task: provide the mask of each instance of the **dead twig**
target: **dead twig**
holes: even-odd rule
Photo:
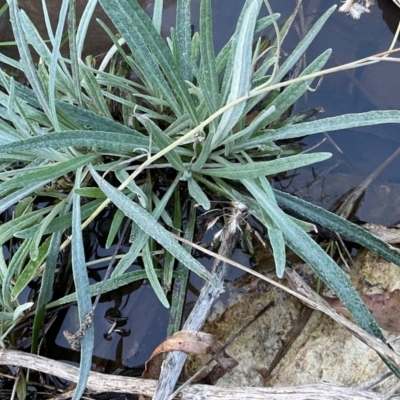
[[[157,385],[157,389],[152,400],[162,400],[168,398],[174,390],[177,381],[188,354],[181,352],[170,352],[167,356],[162,366],[160,377]],[[183,329],[190,330],[199,330],[204,324],[213,304],[220,294],[220,290],[215,289],[211,284],[206,283],[202,289],[193,309],[183,327]],[[232,230],[232,224],[228,223],[224,233],[221,236],[222,240],[219,250],[220,255],[230,257],[234,252],[240,232],[236,227]],[[216,259],[213,266],[213,275],[219,282],[223,282],[228,266],[226,262],[220,259]]]
[[[266,383],[269,380],[273,371],[284,357],[292,345],[303,330],[309,319],[313,311],[313,309],[303,305],[298,316],[294,325],[288,334],[283,345],[277,353],[271,363],[269,368],[264,368],[258,370]]]
[[[349,388],[327,383],[320,383],[295,387],[264,388],[246,387],[224,388],[216,386],[204,385],[192,385],[184,389],[181,394],[180,400],[210,399],[217,400],[318,400],[382,400],[382,394],[354,388]],[[19,351],[0,349],[0,365],[12,365],[31,369],[62,378],[76,383],[79,376],[79,368],[32,354]],[[106,392],[117,393],[140,393],[147,396],[153,396],[157,385],[157,381],[91,372],[88,379],[87,389],[94,393],[102,393]],[[395,396],[391,400],[400,400],[400,396]]]
[[[239,329],[236,333],[232,335],[226,343],[218,349],[218,350],[205,365],[201,368],[189,379],[181,386],[177,390],[171,394],[170,399],[174,398],[187,386],[197,379],[198,376],[200,376],[210,363],[216,359],[218,355],[224,351],[229,345],[245,331],[257,320],[271,307],[274,306],[274,302],[271,302],[264,307],[249,321]]]

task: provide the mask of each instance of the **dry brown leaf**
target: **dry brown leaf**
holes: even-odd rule
[[[187,353],[194,354],[203,355],[211,353],[211,349],[215,341],[215,337],[210,334],[202,332],[189,330],[182,330],[177,332],[171,336],[165,341],[158,346],[153,352],[150,359],[163,352],[176,351],[182,351]]]
[[[391,292],[381,294],[363,295],[360,296],[380,327],[386,331],[395,332],[400,332],[400,290],[397,289]],[[343,315],[347,317],[351,317],[351,314],[339,299],[326,296],[322,296],[330,305]]]
[[[176,333],[162,343],[155,349],[150,358],[146,363],[145,370],[142,377],[146,379],[157,379],[159,376],[163,359],[163,353],[171,351],[182,351],[191,354],[201,355],[216,354],[215,359],[218,364],[211,372],[207,379],[210,383],[214,383],[229,371],[239,364],[237,361],[231,357],[224,351],[218,351],[218,347],[214,335],[207,333],[197,331],[183,330]]]
[[[186,330],[182,330],[177,332],[159,345],[153,352],[150,358],[146,363],[144,372],[142,377],[146,379],[157,379],[159,375],[163,358],[162,353],[173,351],[182,351],[189,354],[205,355],[211,353],[211,350],[215,342],[215,337],[212,335],[207,333],[196,331]]]

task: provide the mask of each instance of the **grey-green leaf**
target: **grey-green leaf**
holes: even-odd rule
[[[221,284],[215,280],[211,274],[196,260],[186,251],[182,248],[166,229],[161,226],[154,218],[154,217],[136,203],[131,201],[127,197],[104,180],[103,181],[91,165],[90,170],[97,183],[115,205],[120,209],[130,218],[147,234],[152,237],[171,253],[188,268],[217,288],[222,289]]]
[[[92,305],[89,290],[89,281],[85,264],[85,252],[83,244],[83,240],[81,226],[80,197],[74,193],[73,198],[72,231],[72,266],[73,276],[77,297],[79,320],[79,328],[86,322],[87,314],[92,310]],[[87,380],[90,374],[92,359],[94,344],[94,326],[90,324],[86,328],[81,344],[81,352],[79,376],[73,399],[80,399],[85,389]],[[75,187],[79,187],[81,176],[80,171],[77,172]]]
[[[57,163],[45,167],[41,170],[31,172],[21,176],[17,176],[5,182],[0,185],[0,195],[3,194],[12,189],[26,186],[36,183],[41,180],[44,184],[68,173],[73,170],[75,170],[80,167],[86,165],[99,156],[96,154],[88,154],[86,155],[80,156],[64,162]]]
[[[280,158],[275,160],[263,162],[257,162],[249,164],[242,164],[232,165],[232,167],[218,168],[202,169],[200,172],[205,175],[236,180],[256,178],[262,176],[275,174],[281,172],[290,170],[325,160],[331,157],[331,153],[315,153],[311,154],[302,154],[284,158]]]
[[[134,135],[103,131],[93,131],[76,130],[72,131],[65,131],[53,133],[42,136],[38,136],[23,140],[13,142],[9,144],[2,145],[0,148],[0,154],[24,151],[45,148],[52,148],[56,149],[71,146],[78,148],[82,147],[103,149],[109,151],[113,151],[121,153],[126,152],[131,152],[136,149],[141,148],[147,150],[149,149],[149,140],[145,138],[141,138]]]
[[[160,301],[164,307],[169,308],[169,303],[166,297],[162,287],[159,281],[155,271],[152,258],[150,253],[149,242],[147,242],[143,248],[142,255],[142,259],[145,267],[146,275],[155,293]]]
[[[188,180],[188,185],[189,193],[192,198],[196,200],[197,203],[202,206],[205,210],[210,210],[211,206],[210,202],[207,196],[193,177],[192,175]]]

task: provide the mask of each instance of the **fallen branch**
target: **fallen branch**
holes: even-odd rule
[[[173,392],[182,369],[187,358],[187,354],[179,351],[175,351],[168,354],[162,365],[156,392],[153,398],[155,400],[167,399]],[[203,326],[210,312],[211,308],[215,301],[220,295],[221,291],[216,289],[210,284],[206,283],[203,287],[197,300],[182,329],[191,330],[200,330]],[[237,228],[230,229],[230,223],[222,232],[222,238],[219,250],[219,255],[230,258],[234,251],[239,236],[239,232]],[[221,283],[223,283],[228,267],[226,262],[216,258],[214,261],[212,272],[214,278]]]
[[[329,400],[382,400],[382,394],[354,388],[347,388],[328,383],[319,383],[317,384],[283,388],[257,388],[253,387],[235,388],[225,388],[216,386],[200,385],[191,385],[182,390],[180,400],[206,399],[215,400],[240,400],[244,399],[251,400],[318,400],[322,399]],[[74,382],[77,382],[79,375],[79,369],[73,366],[32,354],[12,350],[0,349],[0,365],[11,365],[34,370]],[[141,394],[152,397],[155,392],[157,381],[91,372],[87,384],[87,389],[94,393],[102,393],[107,392]],[[394,400],[400,400],[399,396],[390,398]]]

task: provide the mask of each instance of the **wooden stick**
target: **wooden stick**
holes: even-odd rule
[[[318,400],[382,400],[382,394],[354,388],[348,388],[328,383],[320,383],[295,387],[265,388],[245,387],[227,388],[205,385],[192,385],[182,390],[180,400],[199,400],[203,399],[222,400]],[[80,370],[76,367],[36,355],[13,350],[0,349],[0,365],[11,365],[35,370],[77,383]],[[87,384],[87,389],[95,393],[111,392],[118,393],[132,393],[153,396],[158,381],[91,372]],[[394,400],[400,400],[399,396],[390,398]]]
[[[157,387],[153,400],[165,400],[171,395],[175,388],[175,386],[187,357],[186,353],[176,351],[168,354],[163,364]],[[207,282],[202,289],[193,309],[190,314],[182,329],[195,330],[200,330],[204,324],[215,301],[219,296],[221,291],[216,289]],[[229,225],[223,230],[221,244],[219,250],[219,254],[229,258],[234,252],[239,235],[238,229],[230,230]],[[227,263],[218,259],[215,259],[212,273],[217,280],[223,283],[228,267]]]

